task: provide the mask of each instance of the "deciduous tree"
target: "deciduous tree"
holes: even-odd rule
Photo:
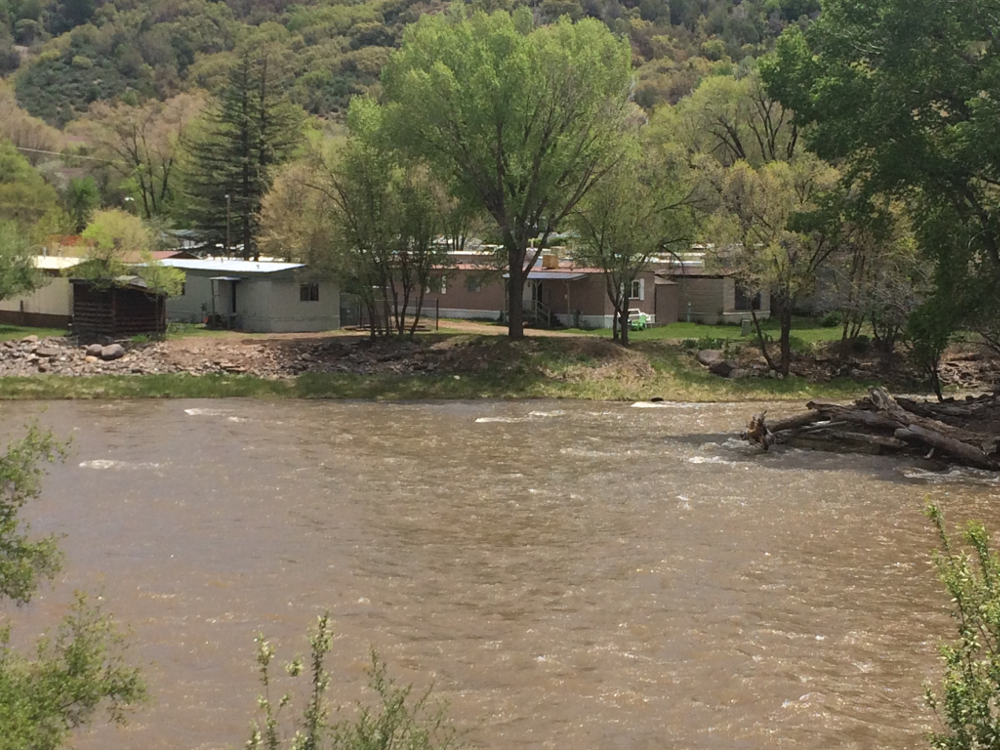
[[[108,209],[96,213],[82,235],[90,244],[86,262],[72,269],[73,275],[90,280],[99,285],[112,285],[118,283],[119,279],[137,276],[142,278],[150,290],[171,296],[179,294],[184,280],[184,273],[177,269],[166,267],[154,261],[151,251],[156,242],[151,230],[140,218],[119,209]]]
[[[769,89],[778,100],[796,112],[796,121],[809,126],[808,141],[822,158],[843,160],[847,176],[873,194],[884,193],[906,201],[924,255],[937,267],[937,292],[943,304],[956,311],[955,324],[997,329],[1000,325],[996,286],[1000,278],[1000,115],[1000,57],[997,49],[1000,21],[995,4],[986,0],[952,3],[933,0],[828,0],[818,21],[805,32],[792,28],[781,39],[775,56],[762,69]]]
[[[809,154],[803,154],[792,162],[769,162],[755,168],[743,160],[717,173],[719,205],[714,226],[714,260],[718,265],[732,270],[738,284],[751,293],[768,293],[780,323],[780,371],[786,375],[790,372],[792,314],[796,301],[815,286],[817,272],[843,240],[841,218],[837,208],[839,175],[833,168]],[[765,358],[773,368],[756,314],[751,310]]]
[[[43,281],[35,266],[31,244],[18,226],[11,222],[0,221],[0,300],[12,298],[36,288]]]
[[[16,223],[26,232],[31,232],[39,222],[50,219],[59,212],[58,197],[56,192],[17,150],[9,141],[0,141],[0,219]]]
[[[534,28],[530,12],[524,9],[511,14],[455,11],[445,15],[426,15],[406,30],[402,48],[391,57],[382,74],[394,143],[413,157],[426,160],[458,197],[478,207],[495,221],[503,246],[509,278],[509,334],[513,339],[523,337],[522,292],[529,268],[576,205],[621,156],[621,140],[631,109],[630,49],[626,41],[615,39],[602,23],[588,19],[575,24],[564,18],[553,26]]]
[[[189,94],[182,94],[163,102],[153,100],[136,106],[121,102],[113,105],[101,102],[93,104],[77,128],[98,148],[98,154],[108,159],[112,168],[128,181],[137,196],[143,215],[147,220],[165,213],[175,192],[182,140],[189,125],[204,107],[203,98]]]
[[[655,255],[676,251],[691,238],[690,207],[687,202],[690,192],[681,161],[651,160],[649,151],[644,155],[636,149],[610,172],[579,204],[573,214],[573,225],[580,243],[573,256],[581,263],[603,269],[607,293],[615,312],[613,337],[627,347],[629,336],[629,304],[633,283]]]
[[[460,205],[450,200],[424,167],[407,159],[391,147],[385,127],[385,111],[369,99],[356,99],[352,104],[348,119],[351,135],[344,145],[321,161],[323,178],[313,185],[325,194],[332,208],[333,250],[342,276],[368,309],[373,333],[414,333],[420,319],[424,296],[434,274],[446,271],[447,246],[439,243],[437,237],[456,225],[454,215],[462,210]],[[407,313],[414,310],[407,327]]]
[[[102,707],[106,709],[110,720],[123,723],[129,709],[145,699],[145,688],[139,670],[127,662],[126,643],[114,622],[81,593],[69,613],[52,634],[39,640],[32,655],[13,648],[11,634],[13,615],[0,617],[0,750],[55,750],[63,744],[73,730],[88,725]],[[38,498],[41,490],[42,463],[59,458],[63,448],[47,433],[32,426],[23,439],[12,442],[0,456],[0,598],[21,605],[29,602],[42,582],[53,579],[62,564],[55,537],[33,537],[21,514],[25,505]]]
[[[50,157],[62,149],[63,137],[59,131],[43,121],[28,114],[18,105],[13,88],[4,81],[0,81],[0,139],[8,139],[16,148],[21,149],[21,153],[33,166]]]

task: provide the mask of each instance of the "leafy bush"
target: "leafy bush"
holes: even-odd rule
[[[83,594],[78,592],[75,603],[52,635],[41,638],[30,652],[13,647],[11,620],[0,614],[0,750],[55,750],[63,745],[73,730],[88,725],[100,708],[106,708],[110,721],[124,723],[128,709],[145,700],[146,692],[139,670],[129,665],[126,659],[127,642],[112,620]],[[62,565],[55,537],[33,538],[20,513],[26,504],[39,497],[44,464],[64,457],[64,447],[34,425],[21,440],[10,443],[0,457],[0,605],[8,612],[7,603],[27,604],[42,583],[54,578]]]
[[[809,355],[812,351],[812,344],[797,336],[789,336],[789,343],[791,351],[797,354],[804,355]]]
[[[256,638],[258,674],[263,693],[258,697],[259,717],[252,723],[250,740],[244,745],[249,750],[416,750],[455,750],[461,746],[458,733],[446,719],[446,705],[430,703],[430,689],[414,698],[411,686],[400,686],[387,675],[386,666],[373,649],[368,670],[369,687],[376,694],[377,703],[373,708],[359,704],[356,717],[331,724],[325,696],[331,678],[323,663],[332,645],[332,625],[328,613],[320,617],[310,636],[309,676],[311,689],[300,719],[283,723],[280,716],[292,701],[287,693],[274,702],[270,695],[272,679],[271,667],[275,654],[273,646],[260,635]],[[286,665],[285,670],[293,679],[303,674],[303,659],[299,657]]]
[[[835,328],[841,326],[843,322],[843,318],[840,312],[836,311],[832,311],[824,315],[820,320],[820,326],[826,328]]]
[[[936,713],[945,729],[930,733],[931,746],[939,750],[983,750],[997,747],[1000,730],[996,707],[1000,697],[1000,558],[991,547],[990,537],[982,522],[970,522],[961,537],[971,549],[971,554],[954,548],[945,528],[943,516],[939,508],[931,504],[926,511],[939,534],[940,550],[933,556],[939,579],[944,583],[953,605],[952,615],[957,625],[957,640],[941,645],[939,649],[945,664],[945,672],[940,695],[928,686],[925,696],[928,705]]]

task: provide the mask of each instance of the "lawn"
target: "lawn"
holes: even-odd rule
[[[14,340],[21,339],[30,335],[34,335],[40,338],[53,337],[60,337],[68,335],[68,331],[64,329],[52,328],[37,328],[0,324],[0,341]]]
[[[740,325],[706,325],[697,323],[677,322],[662,326],[655,326],[642,331],[630,331],[630,339],[635,341],[656,340],[675,340],[726,339],[750,341],[756,341],[756,334],[754,330],[749,337],[742,336]],[[808,343],[839,340],[843,331],[839,326],[831,327],[822,327],[816,319],[806,318],[794,318],[791,332],[792,336]],[[774,342],[780,337],[780,326],[777,320],[770,319],[761,322],[762,331]],[[610,329],[585,330],[581,329],[567,329],[568,333],[609,337],[613,334]]]

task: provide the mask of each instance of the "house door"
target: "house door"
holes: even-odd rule
[[[534,310],[539,300],[539,282],[536,280],[526,280],[524,286],[522,298],[523,304],[523,309],[528,310]]]

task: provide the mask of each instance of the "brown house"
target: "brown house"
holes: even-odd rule
[[[614,313],[607,291],[604,273],[601,269],[575,266],[566,262],[555,264],[551,263],[547,266],[537,266],[528,273],[521,304],[528,320],[544,326],[559,325],[571,327],[599,328],[611,326]],[[507,308],[507,274],[502,275],[475,264],[462,263],[448,275],[436,291],[441,317],[499,319],[505,315]],[[654,322],[658,322],[658,305],[669,305],[669,294],[656,293],[657,281],[652,271],[648,270],[641,274],[632,285],[629,307],[644,312]],[[664,307],[662,313],[669,317],[671,308]]]
[[[729,271],[707,272],[700,258],[679,263],[672,259],[653,259],[633,282],[629,296],[629,308],[644,313],[651,325],[665,325],[679,320],[709,324],[739,323],[750,315],[751,308],[762,318],[770,317],[769,300],[766,294],[753,296],[744,294]],[[580,266],[551,254],[542,256],[527,276],[522,301],[527,320],[544,326],[559,325],[577,328],[608,328],[612,326],[614,311],[607,292],[607,283],[602,269]],[[507,274],[500,274],[470,257],[461,259],[453,271],[444,273],[439,286],[430,291],[436,293],[440,317],[502,319],[507,311]]]
[[[758,318],[765,319],[770,316],[770,300],[766,293],[750,295],[740,288],[732,274],[727,272],[709,272],[696,268],[670,268],[657,271],[658,278],[672,282],[677,285],[677,305],[676,320],[713,325],[729,323],[736,324],[749,317],[752,310]]]
[[[150,292],[139,278],[123,285],[99,286],[86,279],[71,279],[73,290],[73,330],[83,342],[94,341],[104,338],[117,339],[142,334],[158,334],[166,331],[166,295]]]

